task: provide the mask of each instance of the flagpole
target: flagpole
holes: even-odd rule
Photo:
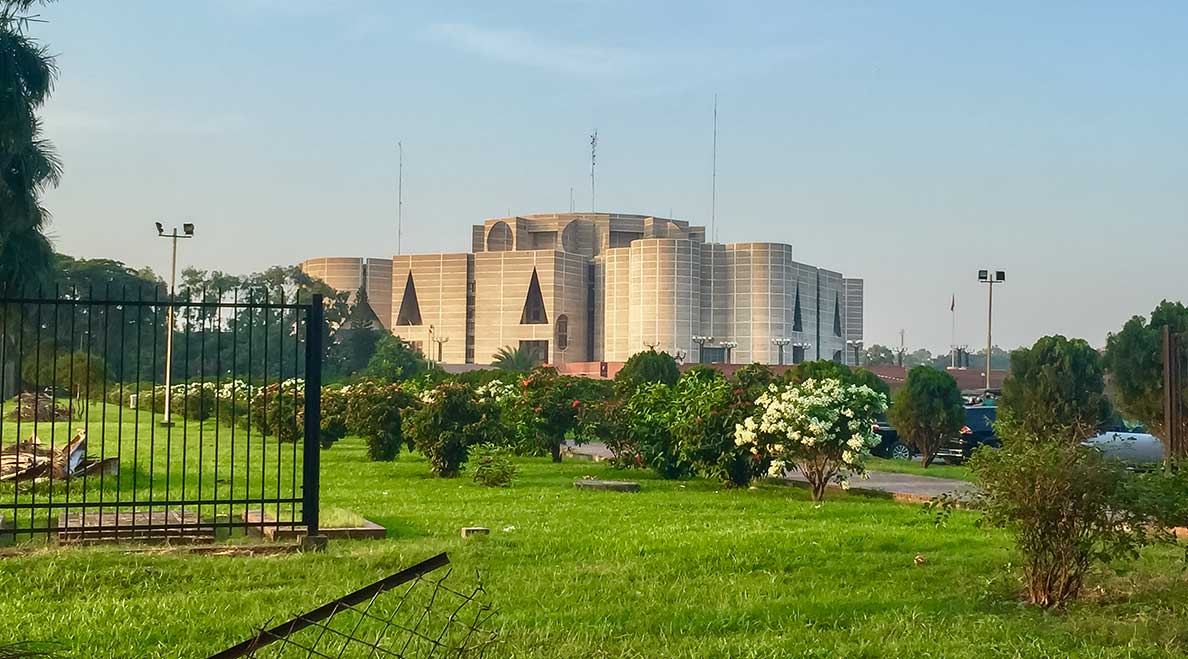
[[[954,370],[957,366],[956,359],[957,351],[955,335],[955,292],[951,299],[951,365]]]

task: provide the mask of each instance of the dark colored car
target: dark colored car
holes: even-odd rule
[[[895,428],[884,418],[879,418],[873,429],[881,438],[880,443],[871,450],[872,455],[883,458],[902,460],[912,460],[916,454],[911,448],[899,441],[899,437]]]
[[[979,405],[965,407],[966,418],[965,423],[958,436],[947,441],[938,452],[937,457],[942,458],[949,464],[962,464],[970,458],[973,452],[978,446],[985,445],[997,448],[1002,445],[994,432],[993,425],[996,419],[996,407]]]

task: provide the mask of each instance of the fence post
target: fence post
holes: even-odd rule
[[[302,502],[304,521],[307,527],[307,543],[313,546],[324,545],[324,540],[319,535],[320,400],[322,373],[323,341],[326,331],[323,296],[319,294],[313,294],[307,316],[306,339],[306,362],[304,386],[304,432]]]

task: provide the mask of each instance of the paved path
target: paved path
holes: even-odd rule
[[[926,502],[939,495],[955,491],[967,492],[974,487],[966,481],[954,479],[876,471],[867,471],[869,479],[853,479],[850,483],[852,492],[883,496],[906,502]],[[566,450],[568,454],[596,460],[603,460],[612,456],[611,452],[601,443],[591,443],[578,446],[567,445]],[[805,483],[804,477],[798,472],[792,471],[786,477],[790,482]]]

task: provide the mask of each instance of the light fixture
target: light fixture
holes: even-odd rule
[[[183,223],[183,232],[188,236],[194,236],[195,225],[192,223]]]
[[[164,228],[162,223],[158,221],[159,222],[155,222],[155,225],[159,235],[164,235]]]

